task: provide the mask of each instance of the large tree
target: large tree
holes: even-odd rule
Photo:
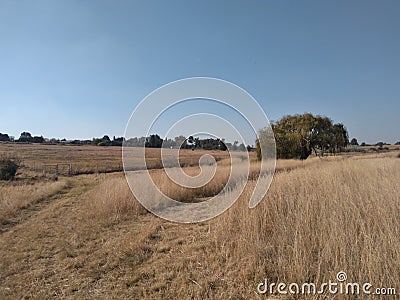
[[[276,143],[276,152],[278,158],[291,158],[306,159],[313,151],[317,154],[322,155],[327,152],[335,153],[339,152],[348,145],[348,134],[346,129],[343,124],[334,124],[330,118],[319,115],[315,116],[310,113],[306,113],[301,115],[291,115],[285,116],[278,121],[271,123]],[[266,130],[259,131],[260,143],[266,140],[268,133]],[[257,141],[256,145],[259,145]]]

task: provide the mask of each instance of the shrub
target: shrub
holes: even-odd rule
[[[18,167],[19,169],[19,164],[14,160],[9,158],[0,158],[0,180],[11,180],[15,177]]]

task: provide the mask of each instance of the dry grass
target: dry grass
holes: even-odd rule
[[[254,181],[250,181],[240,199],[226,212],[213,220],[197,224],[177,224],[165,221],[145,212],[142,206],[134,199],[122,174],[92,175],[71,178],[75,185],[73,191],[45,207],[25,223],[19,224],[16,231],[0,233],[0,298],[48,298],[52,297],[89,299],[98,298],[169,299],[258,299],[256,285],[267,277],[269,282],[311,282],[320,283],[335,279],[338,271],[346,271],[350,282],[369,282],[376,286],[396,287],[399,292],[398,279],[400,275],[400,198],[400,160],[393,155],[373,155],[342,157],[311,158],[305,161],[278,161],[276,174],[266,198],[254,209],[247,209]],[[231,165],[223,158],[218,161],[217,173],[210,185],[194,191],[172,185],[166,178],[163,170],[151,170],[153,177],[165,192],[184,201],[217,193],[225,182]],[[259,166],[252,161],[251,178],[256,179]],[[198,167],[185,167],[185,173],[192,175],[198,174]],[[305,296],[303,299],[330,299],[332,295]],[[153,197],[150,188],[147,197]],[[141,184],[139,171],[137,184]]]
[[[94,219],[98,222],[104,224],[112,224],[129,217],[131,218],[147,212],[133,196],[124,177],[120,176],[108,179],[102,182],[93,190],[87,195],[85,203],[86,203],[86,207],[85,211],[88,215],[89,218]]]
[[[400,250],[396,245],[400,245],[400,162],[389,158],[358,160],[349,159],[333,162],[323,162],[311,166],[277,174],[265,200],[254,210],[247,210],[248,194],[243,197],[241,202],[219,218],[214,223],[217,228],[216,234],[219,247],[227,249],[232,263],[240,257],[246,259],[247,263],[241,265],[241,273],[245,274],[244,281],[249,285],[262,281],[265,276],[269,282],[301,283],[306,282],[322,283],[335,280],[337,272],[346,271],[350,282],[369,282],[377,286],[398,287],[398,278],[400,278]],[[303,299],[313,298],[308,296]]]
[[[17,158],[22,164],[27,169],[41,173],[45,170],[47,172],[55,172],[55,168],[52,164],[72,164],[72,172],[74,175],[83,174],[100,173],[117,172],[123,170],[122,158],[122,147],[111,146],[105,147],[86,145],[58,145],[36,144],[26,144],[0,143],[0,155],[6,155],[13,158]],[[181,166],[188,166],[197,165],[200,157],[205,154],[211,154],[218,160],[229,157],[229,153],[222,151],[214,151],[198,150],[194,151],[188,150],[180,150],[180,162]],[[161,160],[161,149],[151,148],[146,148],[146,160],[148,169],[159,169],[163,167]],[[60,165],[60,172],[67,175],[68,169],[68,165]],[[137,154],[133,153],[134,158],[141,153],[137,150]],[[163,149],[168,154],[169,149]],[[254,152],[250,155],[254,156]],[[136,148],[129,148],[134,150]]]
[[[19,210],[26,208],[35,203],[41,200],[49,197],[57,193],[67,186],[67,182],[63,180],[61,181],[53,182],[38,182],[34,184],[24,184],[20,185],[12,183],[13,184],[3,184],[0,188],[0,223],[5,221],[17,214]]]
[[[175,262],[167,263],[164,256],[154,255],[152,263],[142,263],[141,270],[129,284],[138,289],[143,297],[178,298],[184,297],[189,282],[198,288],[191,289],[191,295],[196,298],[218,298],[222,295],[246,297],[253,294],[257,283],[267,278],[269,282],[303,283],[310,282],[321,283],[335,280],[338,271],[346,271],[350,282],[370,282],[376,286],[397,287],[400,276],[400,251],[397,246],[400,242],[400,200],[398,196],[400,189],[400,162],[392,157],[370,158],[343,158],[314,159],[307,162],[285,161],[279,163],[281,169],[276,175],[266,199],[255,209],[248,210],[248,201],[252,190],[251,183],[237,203],[226,213],[208,222],[198,225],[178,225],[173,228],[178,234],[192,228],[201,228],[192,239],[197,241],[183,248],[184,253],[190,253],[189,266],[183,266],[185,258],[175,258]],[[142,212],[130,195],[123,178],[110,180],[95,198],[108,199],[107,203],[103,203],[92,210],[104,216],[120,216],[122,211],[132,209],[134,216]],[[187,190],[172,187],[156,170],[160,186],[166,185],[165,190],[175,197],[187,197]],[[171,281],[159,282],[161,276],[148,275],[156,267],[171,275]],[[218,184],[224,182],[225,174],[214,177]],[[304,299],[330,297],[326,296],[304,296]],[[172,247],[164,242],[158,247]],[[185,270],[187,277],[179,274],[180,270]],[[211,188],[210,194],[220,190]],[[150,285],[149,289],[144,289],[143,284]],[[220,170],[226,171],[226,166]]]

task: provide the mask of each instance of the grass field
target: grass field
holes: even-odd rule
[[[375,287],[394,287],[400,294],[400,159],[395,152],[318,158],[313,156],[304,162],[292,160],[278,161],[277,171],[267,196],[256,209],[248,209],[248,201],[257,176],[253,176],[239,200],[224,214],[207,222],[183,225],[162,220],[147,212],[132,196],[122,172],[107,173],[95,172],[99,165],[110,170],[120,162],[120,148],[83,146],[45,146],[0,144],[0,152],[18,157],[27,168],[23,168],[14,182],[1,182],[0,187],[0,299],[31,298],[107,299],[113,298],[148,299],[275,299],[270,295],[257,295],[257,284],[266,279],[270,282],[298,283],[311,282],[320,283],[335,279],[338,271],[345,271],[350,282],[369,282]],[[159,186],[164,186],[166,192],[184,201],[194,201],[217,193],[227,177],[226,153],[216,152],[218,159],[218,171],[213,183],[192,193],[170,183],[161,168],[151,171]],[[89,173],[70,177],[60,176],[56,182],[31,170],[31,165],[70,162]],[[181,152],[187,174],[196,174],[196,161],[204,152]],[[307,295],[296,297],[302,299],[333,299],[326,291],[323,295]],[[159,163],[157,151],[151,154],[155,166]],[[355,299],[355,296],[338,295],[336,299]],[[252,167],[257,171],[257,164],[251,156]],[[280,295],[277,299],[292,299]]]

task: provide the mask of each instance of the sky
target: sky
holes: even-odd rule
[[[107,135],[122,136],[132,112],[142,99],[159,87],[173,81],[190,77],[211,77],[226,80],[244,89],[257,100],[270,120],[277,120],[284,115],[308,112],[327,116],[346,125],[351,137],[356,137],[359,142],[374,143],[380,141],[392,143],[400,140],[399,120],[400,100],[400,1],[186,1],[120,1],[84,0],[46,1],[0,0],[0,132],[18,137],[23,130],[50,138],[85,139]]]

